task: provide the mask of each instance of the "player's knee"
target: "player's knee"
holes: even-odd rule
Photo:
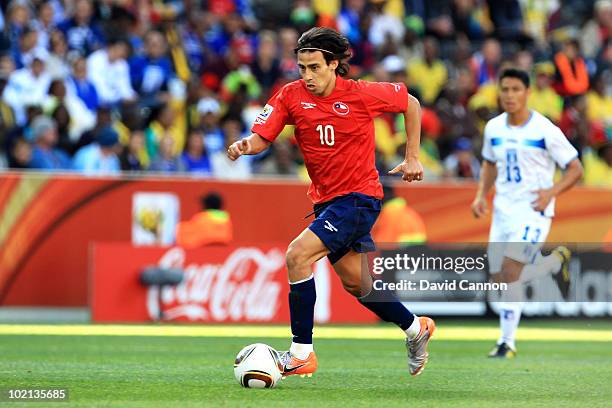
[[[307,257],[303,248],[299,243],[294,241],[289,246],[286,253],[286,265],[289,271],[300,267],[304,265],[307,261]]]
[[[346,279],[341,281],[345,290],[352,295],[356,297],[360,297],[363,296],[362,290],[362,286],[360,280],[350,279]]]
[[[501,272],[497,275],[499,275],[499,282],[510,283],[514,282],[519,280],[521,271],[520,269],[512,268],[503,268]]]

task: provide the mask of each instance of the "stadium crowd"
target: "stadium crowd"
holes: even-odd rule
[[[299,78],[293,52],[299,33],[315,25],[332,26],[346,35],[353,45],[350,77],[381,81],[405,82],[423,106],[421,155],[427,179],[447,177],[478,178],[483,123],[498,113],[496,75],[504,66],[515,65],[532,74],[531,106],[558,124],[581,155],[586,170],[584,184],[612,186],[612,0],[197,0],[173,1],[151,0],[14,0],[0,3],[0,168],[79,171],[91,174],[105,174],[123,171],[189,172],[202,177],[246,179],[255,174],[307,176],[289,125],[272,148],[262,154],[230,162],[225,156],[226,146],[245,135],[268,98],[285,83]],[[390,114],[376,119],[377,164],[381,173],[400,162],[405,143],[402,119]]]

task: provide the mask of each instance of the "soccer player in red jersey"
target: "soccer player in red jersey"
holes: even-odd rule
[[[373,119],[384,112],[404,113],[407,137],[405,160],[391,170],[391,174],[401,173],[406,182],[423,180],[423,169],[418,159],[420,139],[420,105],[402,83],[379,83],[344,79],[348,72],[349,42],[344,36],[329,28],[315,27],[301,36],[295,49],[301,79],[287,84],[271,98],[253,124],[251,135],[231,145],[226,154],[234,161],[241,155],[257,154],[269,147],[286,124],[295,124],[295,136],[312,182],[307,195],[313,200],[316,218],[288,247],[286,261],[290,284],[289,302],[293,339],[289,351],[281,353],[285,375],[310,375],[318,368],[312,342],[313,319],[316,294],[311,264],[327,255],[345,289],[384,321],[393,322],[405,331],[409,370],[412,375],[419,375],[428,359],[427,345],[435,329],[434,321],[427,317],[417,317],[402,305],[393,293],[373,290],[369,274],[362,274],[362,266],[368,267],[366,253],[375,249],[370,231],[381,209],[382,188],[375,165],[375,139]]]

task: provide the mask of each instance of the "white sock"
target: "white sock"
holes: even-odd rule
[[[527,282],[536,279],[540,277],[558,273],[561,267],[561,261],[557,255],[553,254],[543,257],[539,257],[535,264],[529,264],[524,266],[520,277],[520,281]]]
[[[499,339],[497,344],[505,343],[513,349],[516,349],[515,342],[516,333],[520,320],[522,310],[523,286],[522,282],[518,281],[507,284],[509,289],[502,294],[502,304],[500,310],[500,320],[501,336]]]
[[[408,338],[412,339],[418,335],[420,331],[421,326],[420,325],[420,321],[418,316],[414,314],[414,319],[412,323],[409,327],[405,332]]]
[[[292,342],[290,348],[290,352],[291,354],[299,359],[303,360],[307,359],[310,353],[313,352],[313,344],[305,344]]]

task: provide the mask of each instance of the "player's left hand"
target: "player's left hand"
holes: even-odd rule
[[[402,173],[402,179],[407,182],[418,181],[422,181],[424,177],[424,171],[422,166],[418,159],[407,159],[388,172],[389,174],[393,174]]]
[[[532,207],[535,211],[541,212],[545,210],[554,196],[550,189],[540,189],[532,192],[537,195],[536,199],[531,203]]]

